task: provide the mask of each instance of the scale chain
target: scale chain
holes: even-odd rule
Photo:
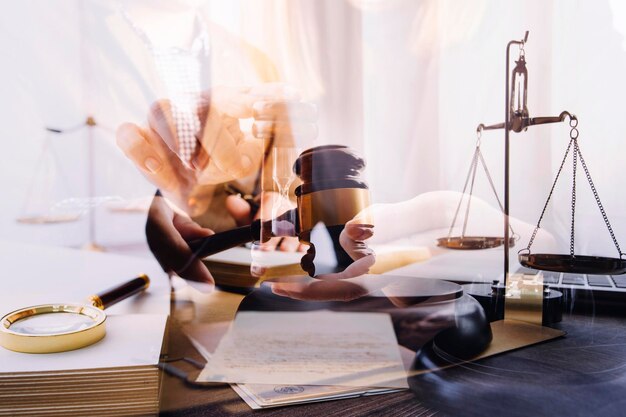
[[[573,155],[572,193],[571,204],[571,219],[570,242],[570,256],[574,257],[575,251],[575,218],[576,196],[576,181],[577,165],[578,147],[578,143],[576,138],[572,138],[574,144]]]
[[[570,243],[570,255],[575,257],[574,245],[575,247],[575,215],[577,159],[579,159],[582,166],[591,189],[608,231],[621,259],[625,254],[622,252],[605,210],[600,200],[599,195],[591,177],[589,170],[583,157],[577,140],[579,133],[576,127],[578,123],[577,119],[573,118],[570,122],[571,129],[570,134],[570,141],[560,166],[553,184],[535,229],[527,246],[526,250],[530,250],[535,238],[559,177],[561,173],[570,150],[573,143],[573,169],[571,214],[572,212]]]
[[[594,184],[591,178],[590,174],[579,147],[576,145],[576,150],[578,153],[579,158],[592,191],[595,199],[607,228],[620,257],[624,254],[621,251],[620,247],[608,218],[599,197],[598,193]]]
[[[465,195],[467,188],[469,182],[470,184],[470,190],[464,219],[463,228],[461,236],[465,236],[469,216],[468,215],[469,210],[473,193],[473,188],[479,160],[484,170],[490,186],[494,194],[501,211],[504,212],[503,206],[495,188],[493,181],[481,151],[480,150],[480,137],[479,137],[466,179],[463,189],[462,194]],[[463,196],[457,206],[447,237],[450,239],[463,201]],[[511,225],[510,230],[512,235],[516,235]]]
[[[489,183],[494,194],[500,209],[504,214],[504,208],[498,195],[494,184],[491,176],[481,152],[479,150],[479,157]],[[509,225],[509,229],[510,229],[512,235],[516,235],[511,225]]]
[[[462,232],[461,237],[465,237],[466,230],[469,217],[469,212],[473,194],[473,190],[478,163],[478,157],[480,154],[480,148],[478,145],[476,148],[474,162],[472,175],[468,201],[465,214]]]
[[[465,182],[463,189],[461,198],[457,206],[453,220],[448,233],[448,239],[450,239],[461,207],[463,201],[463,197],[465,194],[469,180],[473,170],[475,170],[478,154],[477,156],[478,146],[477,146],[470,165]]]
[[[565,154],[561,163],[555,179],[553,183],[545,204],[542,211],[536,226],[532,234],[528,244],[526,250],[530,251],[530,249],[533,243],[537,233],[540,227],[541,222],[545,214],[547,207],[552,196],[557,182],[559,177],[561,173],[573,143],[574,139],[570,139],[570,141],[566,150]]]

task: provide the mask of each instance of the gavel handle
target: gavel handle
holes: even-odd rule
[[[296,219],[295,229],[298,230],[297,215],[297,209],[291,209],[272,220],[256,220],[249,225],[244,226],[215,234],[204,238],[192,240],[187,242],[196,257],[203,258],[246,243],[261,239],[261,229],[271,229],[273,221],[290,220]]]
[[[261,225],[261,221],[257,220],[249,225],[222,232],[203,238],[193,240],[187,242],[196,257],[201,258],[218,253],[245,243],[260,239]]]

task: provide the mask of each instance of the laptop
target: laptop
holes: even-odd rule
[[[449,280],[461,284],[503,282],[503,250],[501,246],[497,248],[480,250],[464,250],[432,249],[432,257],[426,261],[409,265],[390,271],[390,274]],[[596,300],[600,300],[605,297],[613,301],[618,300],[626,302],[626,275],[598,275],[541,271],[523,267],[517,260],[517,253],[512,249],[510,256],[510,272],[520,274],[535,275],[539,273],[543,274],[543,282],[551,288],[565,292],[572,297],[585,297],[591,295]]]

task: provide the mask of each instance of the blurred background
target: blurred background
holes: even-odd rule
[[[144,123],[149,105],[158,98],[175,95],[173,83],[154,56],[180,42],[207,58],[209,69],[201,65],[194,70],[211,72],[211,84],[241,85],[248,77],[229,65],[229,54],[250,46],[270,62],[279,79],[296,87],[304,99],[317,104],[319,132],[316,144],[339,143],[353,147],[367,158],[366,176],[375,202],[400,202],[429,191],[462,189],[475,146],[477,125],[502,122],[504,116],[505,48],[509,40],[522,38],[526,30],[531,31],[526,50],[530,116],[556,116],[564,109],[579,116],[580,146],[618,240],[626,240],[626,201],[621,192],[626,184],[622,104],[626,93],[626,3],[614,0],[500,2],[495,0],[301,0],[57,1],[24,1],[11,3],[0,17],[0,49],[5,54],[0,67],[0,135],[3,150],[0,154],[0,239],[79,247],[88,240],[88,207],[94,207],[94,237],[99,245],[116,250],[143,246],[146,203],[155,191],[116,146],[114,131],[123,122]],[[565,123],[531,128],[526,132],[511,134],[511,215],[533,225],[537,221],[569,140],[569,126]],[[581,169],[578,177],[577,252],[615,256],[615,250]],[[567,252],[569,241],[571,177],[571,163],[566,166],[543,224]],[[503,186],[503,134],[502,130],[483,133],[482,150],[501,197]],[[478,178],[474,194],[497,206],[484,175]],[[35,225],[22,222],[46,212],[48,223]],[[61,135],[48,132],[45,127],[65,129],[76,126],[77,130]],[[98,126],[81,126],[90,115]],[[91,128],[93,159],[89,159],[89,132]],[[89,189],[90,172],[93,176],[92,193]],[[201,76],[197,88],[206,88]]]

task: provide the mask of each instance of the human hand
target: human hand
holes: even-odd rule
[[[369,247],[365,241],[370,239],[374,234],[374,226],[356,219],[354,219],[346,223],[339,236],[339,244],[345,251],[353,261],[353,262],[342,271],[334,273],[322,274],[317,274],[316,278],[324,280],[339,280],[357,277],[367,274],[376,261],[376,256],[373,250]],[[307,264],[314,261],[315,253],[314,247],[313,250],[309,249],[309,251],[302,261],[303,268],[308,271]]]
[[[364,242],[373,235],[373,226],[369,224],[364,224],[357,222],[347,222],[339,237],[339,244],[354,261],[342,271],[336,273],[320,274],[313,278],[308,277],[288,278],[271,283],[271,289],[275,294],[300,300],[331,301],[349,301],[371,293],[374,283],[370,281],[371,276],[365,276],[376,260],[375,252]],[[315,269],[314,263],[315,249],[313,245],[302,259],[301,264],[305,271],[310,271]]]
[[[337,301],[348,302],[365,296],[370,293],[370,289],[364,284],[364,277],[330,280],[314,278],[307,276],[293,276],[289,277],[283,277],[264,282],[263,285],[269,285],[273,293],[277,295],[301,301]]]
[[[146,227],[146,235],[149,247],[157,260],[166,272],[172,272],[185,279],[205,283],[214,284],[214,280],[206,266],[196,257],[188,246],[187,241],[212,235],[214,233],[209,229],[203,228],[192,220],[186,214],[177,211],[169,205],[165,198],[158,193],[154,198],[150,207]]]
[[[130,123],[124,123],[118,129],[116,136],[118,145],[140,170],[145,177],[162,191],[165,196],[190,215],[202,214],[210,204],[210,198],[199,186],[213,185],[245,177],[257,171],[263,154],[263,141],[256,140],[251,134],[241,129],[240,119],[252,117],[255,113],[252,106],[257,102],[271,100],[275,102],[293,100],[296,94],[279,84],[265,84],[252,88],[218,87],[201,95],[197,113],[200,123],[200,132],[194,132],[195,151],[188,160],[181,160],[182,139],[178,136],[177,121],[174,117],[176,109],[169,100],[159,100],[152,105],[148,114],[146,128]],[[267,119],[279,114],[275,107],[268,106],[267,110],[259,109],[257,116]],[[277,116],[281,121],[287,117]],[[281,134],[281,141],[287,137]]]

